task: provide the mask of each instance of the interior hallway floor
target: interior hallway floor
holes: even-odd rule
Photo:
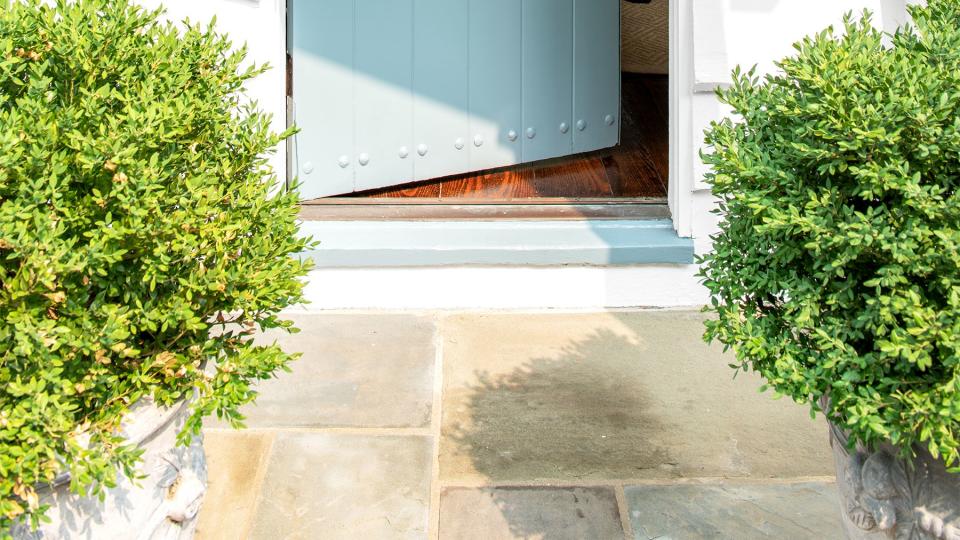
[[[621,145],[609,149],[489,171],[471,173],[388,188],[357,193],[344,197],[351,199],[368,199],[385,198],[397,203],[402,199],[438,199],[445,202],[498,201],[528,201],[540,198],[580,199],[660,199],[667,197],[669,131],[668,126],[669,89],[667,76],[622,73]]]
[[[637,310],[595,313],[337,313],[293,315],[302,333],[261,337],[303,354],[289,372],[262,384],[259,401],[246,409],[248,429],[236,432],[214,423],[204,431],[211,478],[198,529],[200,539],[510,539],[791,538],[842,538],[826,423],[810,419],[806,407],[758,393],[759,378],[742,373],[734,380],[729,356],[701,341],[703,315],[691,311]]]

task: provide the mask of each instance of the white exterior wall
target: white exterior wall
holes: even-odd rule
[[[678,232],[682,236],[691,236],[696,240],[699,254],[709,249],[709,237],[716,229],[716,217],[710,214],[712,198],[703,179],[707,169],[699,157],[704,131],[712,121],[728,115],[730,109],[716,100],[712,89],[728,83],[731,71],[738,65],[746,69],[756,65],[760,74],[775,71],[774,61],[794,53],[793,43],[830,25],[841,31],[843,15],[851,11],[858,15],[865,8],[874,12],[874,23],[891,31],[907,19],[905,0],[808,0],[801,2],[793,0],[671,0],[673,12],[671,42],[671,73],[675,96],[671,104],[671,191],[670,202]]]
[[[247,85],[250,98],[257,101],[261,109],[273,116],[273,130],[280,132],[286,129],[286,90],[285,75],[286,53],[286,0],[134,0],[139,4],[149,8],[165,7],[167,19],[178,22],[188,19],[193,23],[201,23],[205,25],[216,16],[217,22],[216,27],[219,33],[227,34],[235,46],[248,45],[248,61],[260,65],[268,64],[273,68]],[[281,182],[286,179],[286,162],[285,149],[280,148],[271,161]]]
[[[775,60],[792,53],[792,42],[840,21],[844,13],[869,8],[875,12],[875,22],[890,30],[906,19],[905,0],[671,0],[671,107],[670,206],[679,235],[694,238],[698,254],[710,250],[709,235],[716,231],[716,217],[710,213],[714,199],[702,181],[705,170],[699,158],[704,128],[728,112],[716,100],[711,89],[727,81],[734,65],[758,66],[761,72],[771,71]],[[696,266],[649,265],[638,267],[584,268],[459,268],[316,270],[310,276],[306,294],[312,303],[304,309],[374,308],[443,309],[474,308],[605,308],[643,306],[701,306],[707,299],[706,291],[696,282]],[[253,62],[269,62],[275,68],[250,86],[250,95],[274,116],[275,129],[282,130],[285,123],[285,1],[279,0],[139,0],[146,5],[165,4],[172,19],[208,20],[216,14],[220,30],[229,34],[237,44],[246,42]],[[286,163],[282,154],[273,159],[280,178],[285,178]]]

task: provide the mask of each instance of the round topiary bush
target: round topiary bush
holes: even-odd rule
[[[43,513],[35,488],[69,471],[74,492],[97,494],[134,469],[139,451],[123,444],[117,426],[134,401],[149,395],[161,405],[193,398],[193,414],[182,435],[183,443],[199,430],[203,416],[214,413],[239,422],[238,407],[254,398],[251,383],[284,368],[291,357],[274,346],[254,345],[251,334],[256,330],[290,326],[276,315],[282,308],[301,301],[301,280],[308,265],[292,256],[305,248],[307,241],[298,237],[296,194],[289,192],[273,193],[278,182],[265,157],[290,133],[272,134],[269,117],[244,99],[243,85],[264,69],[242,67],[244,55],[210,27],[191,26],[180,31],[150,13],[121,0],[61,0],[53,4],[39,0],[0,0],[0,448],[0,531],[8,531],[15,520],[37,523]]]
[[[714,123],[707,132],[705,162],[713,167],[708,180],[720,202],[721,223],[712,254],[703,257],[702,277],[714,297],[706,336],[735,349],[739,368],[757,370],[776,392],[813,405],[813,414],[824,397],[827,419],[850,433],[853,441],[871,446],[887,440],[908,455],[917,443],[956,468],[960,454],[960,171],[960,1],[930,0],[927,7],[911,9],[914,25],[890,36],[874,29],[867,15],[857,21],[848,16],[843,37],[828,31],[798,43],[796,55],[779,63],[780,73],[760,79],[752,73],[735,73],[732,87],[718,93],[740,118]]]

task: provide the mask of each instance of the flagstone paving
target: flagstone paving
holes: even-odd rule
[[[538,539],[759,538],[842,538],[825,425],[821,419],[811,420],[806,407],[758,393],[759,378],[743,372],[734,380],[729,356],[701,341],[703,315],[693,311],[654,311],[554,313],[303,314],[292,316],[303,332],[293,335],[268,334],[262,338],[303,354],[288,373],[261,384],[259,402],[246,408],[249,430],[233,431],[216,422],[205,432],[211,482],[198,529],[199,538],[349,538]]]
[[[504,487],[500,488],[446,488],[441,495],[440,529],[445,537],[468,540],[505,540],[517,538],[554,538],[560,535],[567,538],[587,538],[599,540],[622,540],[624,536],[614,489],[606,487],[583,487],[561,488],[539,487]]]
[[[840,538],[837,515],[839,503],[835,490],[826,483],[798,483],[761,485],[752,484],[648,486],[627,487],[626,494],[631,522],[637,538],[748,538],[760,536],[785,539],[809,538],[814,539]]]
[[[434,342],[435,323],[430,319],[407,315],[356,316],[290,316],[303,331],[294,335],[275,330],[259,338],[264,343],[280,342],[288,352],[304,353],[304,359],[291,364],[292,372],[261,384],[257,406],[246,409],[247,427],[429,427],[433,392]]]

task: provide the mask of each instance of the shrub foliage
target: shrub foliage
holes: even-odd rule
[[[238,407],[254,398],[250,383],[284,368],[290,357],[276,347],[252,344],[253,330],[290,326],[276,314],[284,307],[300,301],[305,263],[292,256],[306,247],[297,234],[295,194],[270,195],[277,181],[265,157],[288,133],[276,135],[269,130],[269,117],[244,98],[243,85],[263,68],[244,68],[244,55],[210,27],[188,25],[181,30],[158,20],[160,13],[146,11],[120,0],[0,0],[0,446],[0,530],[6,531],[15,519],[37,523],[43,514],[36,488],[66,471],[76,492],[98,494],[121,474],[132,474],[139,453],[119,439],[117,426],[130,405],[146,395],[165,405],[196,395],[193,414],[180,441],[197,432],[202,417],[213,412],[239,422]]]
[[[927,7],[911,9],[914,25],[890,36],[873,29],[868,13],[858,20],[848,15],[843,36],[829,30],[796,44],[797,54],[780,62],[781,72],[760,79],[752,73],[735,72],[732,87],[718,94],[741,118],[714,123],[707,132],[705,160],[715,171],[707,177],[720,201],[721,226],[711,254],[702,259],[705,282],[712,293],[716,319],[708,324],[707,336],[735,349],[739,368],[757,370],[776,392],[812,404],[812,414],[825,397],[827,418],[851,432],[853,440],[871,446],[887,440],[908,454],[920,444],[955,468],[960,462],[960,223],[960,0],[930,0]]]

